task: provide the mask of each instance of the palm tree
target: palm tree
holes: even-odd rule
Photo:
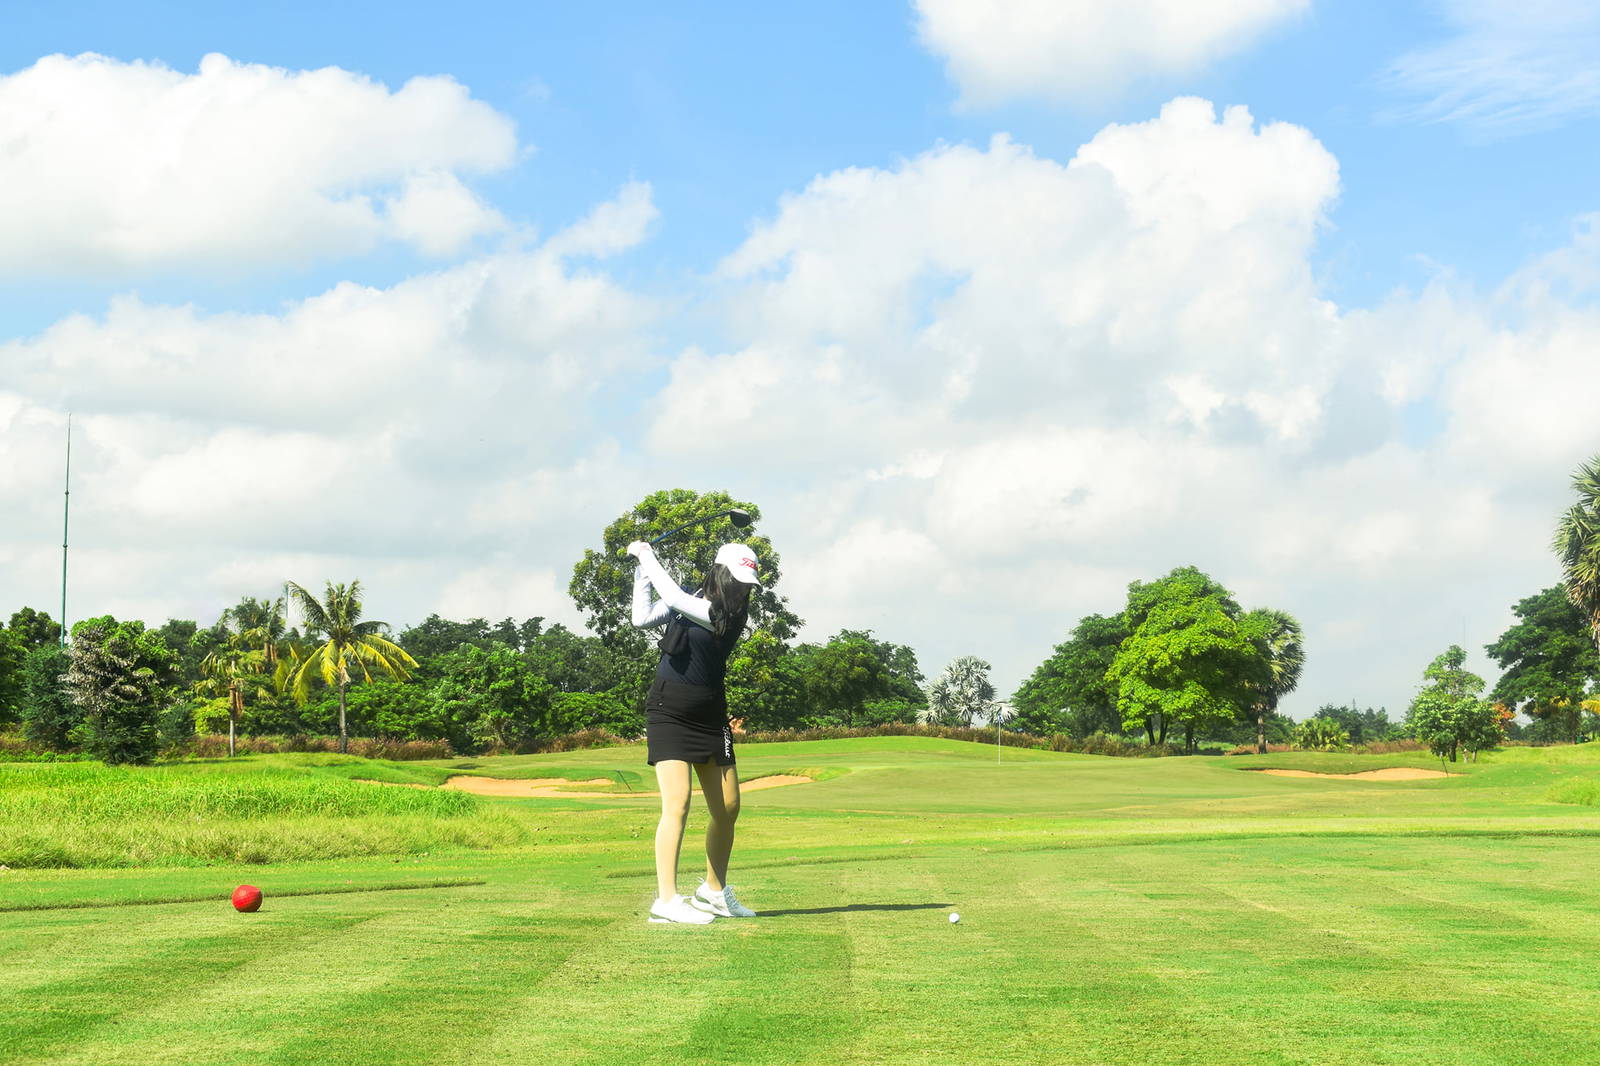
[[[250,644],[261,649],[265,657],[265,666],[269,671],[275,670],[280,660],[287,654],[290,636],[288,632],[285,614],[285,602],[283,598],[257,601],[253,598],[246,598],[239,604],[225,612],[224,622],[231,621],[235,630],[246,637]]]
[[[943,674],[929,690],[929,718],[938,724],[947,725],[963,724],[971,728],[979,717],[988,714],[995,694],[994,686],[988,679],[989,663],[974,656],[961,656],[950,663]]]
[[[358,667],[364,680],[370,682],[373,670],[405,681],[417,664],[402,648],[385,637],[390,628],[384,622],[360,620],[362,606],[360,581],[353,581],[347,586],[328,582],[321,603],[298,583],[288,582],[286,586],[303,615],[308,631],[324,641],[303,653],[297,652],[286,673],[286,686],[300,704],[309,698],[313,677],[320,677],[328,686],[337,686],[339,698],[340,753],[347,752],[346,690],[351,678],[351,666]]]
[[[1266,753],[1265,720],[1268,713],[1275,711],[1280,700],[1297,686],[1304,664],[1303,635],[1299,622],[1287,613],[1276,609],[1262,608],[1251,612],[1247,618],[1248,630],[1254,637],[1266,663],[1267,670],[1258,687],[1256,703],[1258,735],[1257,741],[1258,753]]]
[[[1561,561],[1565,576],[1564,586],[1569,600],[1582,613],[1590,628],[1592,638],[1600,649],[1600,454],[1578,467],[1572,480],[1579,499],[1559,520],[1553,546]]]
[[[229,756],[236,753],[236,728],[245,707],[245,696],[253,687],[255,695],[268,695],[267,677],[280,674],[279,667],[287,647],[282,599],[259,601],[246,597],[239,605],[224,611],[219,623],[227,632],[227,637],[200,662],[201,679],[194,685],[197,692],[215,698],[227,698],[229,706]]]
[[[231,633],[225,642],[211,651],[200,663],[202,678],[194,687],[204,695],[227,698],[229,706],[229,757],[235,756],[236,727],[245,707],[245,692],[254,685],[257,694],[264,694],[268,671],[266,653],[254,644],[249,633]]]

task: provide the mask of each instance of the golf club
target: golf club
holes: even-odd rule
[[[697,519],[673,529],[654,538],[648,543],[655,545],[691,527],[705,523],[721,517],[728,517],[735,527],[743,528],[749,526],[752,520],[749,512],[737,508],[733,508],[728,510]]]

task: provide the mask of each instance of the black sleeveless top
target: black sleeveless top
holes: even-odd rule
[[[711,631],[673,610],[661,641],[662,653],[656,674],[658,679],[722,690],[724,686],[726,663],[741,634],[731,629],[720,639]]]

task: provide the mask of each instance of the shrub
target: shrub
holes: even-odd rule
[[[1327,718],[1311,718],[1302,723],[1296,730],[1296,743],[1298,747],[1307,750],[1333,751],[1347,748],[1349,743],[1348,733],[1338,722]]]
[[[446,741],[402,740],[382,738],[352,738],[348,741],[348,753],[365,758],[404,761],[451,758],[457,754]],[[338,752],[338,738],[333,736],[290,735],[286,736],[261,736],[237,738],[237,751],[241,754],[269,754],[285,752]],[[228,741],[225,734],[205,734],[197,737],[179,753],[201,758],[220,758],[228,755]]]
[[[530,740],[513,750],[497,744],[478,753],[484,755],[525,754],[540,754],[616,746],[631,743],[629,739],[603,729],[597,728]]]
[[[600,731],[614,736],[625,735],[642,735],[645,725],[644,715],[629,701],[613,691],[600,693],[580,692],[560,692],[552,696],[552,718],[559,728],[574,734]]]

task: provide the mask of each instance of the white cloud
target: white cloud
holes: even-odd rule
[[[1094,100],[1116,92],[1139,79],[1188,74],[1220,58],[1246,49],[1265,32],[1309,10],[1310,0],[1127,0],[1115,4],[1086,0],[915,0],[922,42],[931,52],[942,57],[966,104],[983,105],[1014,97],[1039,96],[1056,100]]]
[[[915,645],[930,669],[966,652],[994,661],[1002,687],[1016,684],[1084,614],[1120,610],[1126,583],[1194,563],[1233,586],[1248,604],[1284,607],[1306,623],[1312,663],[1292,712],[1352,697],[1401,712],[1423,666],[1470,623],[1469,650],[1496,637],[1505,606],[1555,579],[1546,541],[1568,467],[1594,445],[1587,422],[1548,416],[1564,393],[1592,391],[1600,320],[1558,298],[1596,277],[1590,229],[1485,299],[1444,277],[1418,296],[1398,293],[1375,310],[1340,310],[1316,290],[1309,255],[1340,188],[1337,162],[1306,130],[1181,98],[1148,123],[1107,127],[1064,165],[999,137],[984,150],[942,146],[891,169],[849,169],[822,176],[781,204],[721,266],[722,297],[739,343],[726,352],[684,351],[655,405],[652,452],[714,480],[756,471],[769,528],[785,553],[787,590],[817,639],[841,625],[872,626],[885,638]],[[739,400],[707,416],[709,383],[738,382]],[[1407,428],[1419,404],[1436,412],[1426,433]]]
[[[645,339],[658,310],[602,275],[575,270],[547,247],[470,261],[381,290],[345,283],[275,314],[215,313],[119,298],[100,316],[72,316],[32,338],[0,344],[0,583],[40,606],[54,602],[51,551],[59,551],[62,437],[66,410],[74,415],[74,602],[77,610],[145,597],[147,611],[172,610],[209,595],[211,606],[186,608],[209,619],[233,596],[262,593],[263,575],[313,582],[399,575],[411,586],[388,594],[391,621],[414,620],[445,602],[457,607],[497,564],[507,575],[495,611],[528,588],[544,596],[558,572],[581,554],[583,534],[603,526],[615,501],[583,498],[568,470],[594,468],[608,490],[642,491],[634,474],[618,467],[611,427],[597,416],[617,384],[654,364]],[[509,613],[571,616],[568,604],[540,602]],[[637,189],[624,196],[639,211]]]
[[[1486,295],[1443,276],[1421,294],[1396,293],[1374,309],[1338,308],[1317,290],[1309,256],[1340,191],[1338,162],[1307,130],[1182,98],[1145,123],[1107,127],[1066,162],[999,137],[985,147],[941,146],[889,169],[841,169],[784,199],[725,260],[708,290],[678,293],[735,339],[724,348],[684,348],[660,377],[644,337],[674,320],[596,269],[572,266],[642,239],[656,219],[646,187],[632,186],[539,249],[473,260],[381,290],[347,283],[270,316],[209,312],[126,299],[0,347],[0,584],[32,604],[54,603],[61,419],[69,403],[80,412],[82,578],[73,607],[212,617],[230,598],[282,580],[361,577],[373,592],[372,614],[400,624],[427,614],[562,616],[567,568],[624,507],[659,487],[721,488],[762,505],[762,529],[784,554],[784,590],[816,639],[849,625],[916,648],[929,673],[960,653],[983,655],[1009,691],[1085,613],[1118,611],[1127,583],[1194,563],[1231,585],[1246,604],[1284,607],[1306,623],[1311,665],[1291,712],[1352,698],[1401,710],[1426,662],[1452,641],[1475,647],[1496,637],[1507,605],[1555,580],[1547,539],[1572,466],[1596,446],[1572,398],[1594,392],[1600,321],[1593,308],[1600,244],[1590,226]]]
[[[631,248],[644,240],[660,215],[654,204],[652,189],[648,183],[633,181],[625,185],[615,199],[599,205],[585,217],[552,238],[546,248],[555,254],[603,258]]]
[[[472,238],[504,228],[505,221],[461,183],[461,175],[502,170],[514,161],[517,146],[513,124],[449,77],[415,77],[396,91],[338,67],[295,72],[208,55],[194,74],[87,54],[43,57],[31,67],[0,78],[0,275],[125,275],[133,272],[221,267],[230,270],[362,252],[385,240],[405,241],[432,255],[451,254]]]
[[[728,354],[687,353],[676,364],[652,438],[657,445],[699,455],[715,451],[716,441],[696,432],[706,378],[738,382],[741,401],[722,417],[754,443],[808,442],[777,461],[829,466],[855,454],[867,465],[892,465],[933,420],[1090,418],[1097,423],[1158,422],[1190,411],[1190,396],[1211,396],[1207,415],[1288,440],[1309,437],[1320,414],[1303,387],[1328,375],[1338,316],[1316,291],[1306,257],[1338,189],[1338,164],[1304,129],[1279,122],[1258,127],[1242,107],[1218,116],[1207,101],[1175,100],[1152,122],[1106,128],[1065,166],[998,136],[985,152],[964,146],[936,148],[892,171],[853,169],[819,177],[722,264],[731,316],[750,343]],[[818,439],[806,429],[846,420],[872,442]]]
[[[1405,121],[1454,123],[1477,137],[1490,138],[1557,126],[1574,119],[1600,113],[1600,70],[1594,59],[1600,52],[1600,9],[1586,0],[1445,0],[1444,7],[1456,33],[1444,42],[1407,53],[1396,60],[1385,77],[1390,89],[1415,101],[1392,111],[1389,117]]]

